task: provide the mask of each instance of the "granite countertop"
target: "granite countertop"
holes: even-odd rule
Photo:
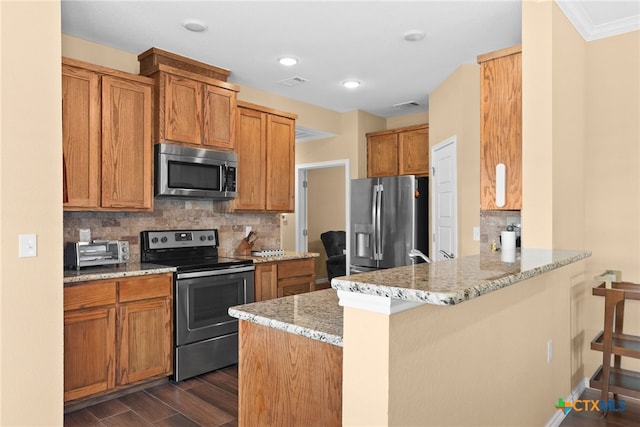
[[[515,262],[503,262],[500,252],[465,257],[426,264],[426,263],[336,278],[332,279],[332,287],[340,291],[379,296],[400,300],[440,305],[455,305],[558,268],[591,256],[591,251],[566,250],[523,249],[517,251]]]
[[[240,306],[231,307],[228,312],[233,317],[306,337],[337,346],[342,346],[343,322],[343,309],[338,303],[337,290],[331,289],[317,291],[253,303]]]
[[[109,279],[156,274],[168,273],[176,271],[175,267],[160,266],[158,265],[134,262],[130,262],[129,264],[123,265],[99,267],[89,267],[78,270],[64,269],[63,282],[64,286],[80,282],[95,280]]]
[[[270,256],[246,256],[234,254],[229,254],[225,255],[233,258],[242,259],[251,259],[254,263],[262,263],[283,261],[290,260],[302,259],[311,258],[315,258],[319,257],[320,253],[308,252],[304,252],[286,251],[282,254]]]

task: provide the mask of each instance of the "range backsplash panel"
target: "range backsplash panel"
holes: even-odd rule
[[[204,200],[155,199],[153,212],[64,212],[63,221],[64,242],[79,241],[79,229],[90,228],[92,240],[111,240],[124,239],[130,242],[131,259],[138,262],[140,258],[140,230],[218,228],[221,254],[231,255],[245,236],[247,225],[259,235],[254,245],[255,250],[280,248],[280,215],[276,213],[235,213],[228,210],[229,202]]]

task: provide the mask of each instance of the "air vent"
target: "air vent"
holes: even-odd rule
[[[413,101],[409,101],[396,104],[393,105],[394,108],[403,109],[408,109],[413,108],[419,106],[419,104],[415,101],[411,100]]]
[[[290,87],[293,87],[301,85],[309,81],[309,80],[302,77],[297,76],[282,80],[277,83]]]
[[[328,138],[336,136],[335,134],[329,132],[321,131],[317,130],[296,125],[295,132],[296,143],[305,142],[314,140]]]

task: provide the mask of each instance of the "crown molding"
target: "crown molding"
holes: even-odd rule
[[[595,25],[582,5],[584,1],[568,0],[556,0],[556,3],[565,15],[578,31],[585,41],[591,41],[633,31],[640,30],[640,15],[634,15],[601,24]]]

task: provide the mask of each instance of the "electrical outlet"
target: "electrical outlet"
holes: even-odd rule
[[[480,227],[476,226],[477,227],[473,227],[473,240],[475,241],[479,241],[480,239]]]
[[[547,343],[547,363],[551,363],[553,359],[553,341],[551,340],[550,339]]]

